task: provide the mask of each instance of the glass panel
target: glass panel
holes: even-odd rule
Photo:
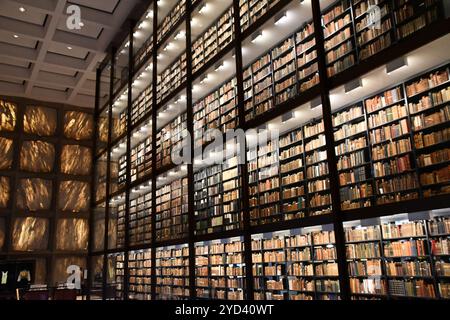
[[[41,136],[50,136],[54,135],[57,127],[57,111],[54,109],[42,107],[27,106],[24,116],[24,133],[35,134]]]
[[[88,140],[92,139],[94,127],[94,122],[93,115],[86,113],[73,111],[65,112],[64,119],[64,134],[66,138],[80,141],[81,140]]]
[[[90,175],[92,167],[92,153],[90,148],[76,145],[63,145],[61,153],[61,172],[65,174],[76,175]]]
[[[99,154],[105,150],[108,142],[109,126],[108,108],[104,109],[99,116],[98,122],[97,141],[97,154]]]
[[[134,300],[151,300],[151,279],[152,271],[151,248],[146,250],[134,251],[129,252],[129,269],[130,277],[129,284],[130,282],[129,293],[129,299]]]
[[[93,212],[93,245],[93,250],[96,251],[102,251],[104,250],[105,236],[105,203],[102,203],[102,204],[96,207]]]
[[[90,202],[90,185],[88,182],[70,181],[62,181],[60,184],[58,196],[59,197],[58,206],[59,210],[73,212],[86,212],[89,210]]]
[[[49,210],[51,206],[52,192],[52,181],[40,179],[21,179],[18,186],[17,191],[17,206],[19,209],[32,211],[45,210]]]
[[[111,194],[123,189],[125,187],[126,179],[126,163],[127,159],[126,148],[127,148],[126,139],[124,139],[117,143],[113,148],[111,153],[110,172],[110,192]]]
[[[1,137],[0,138],[0,150],[3,150],[0,154],[0,170],[6,170],[11,169],[13,160],[13,154],[14,150],[13,145],[13,140],[8,139]]]
[[[107,282],[108,286],[106,292],[106,299],[111,300],[119,299],[123,299],[124,270],[124,252],[119,254],[114,254],[108,255],[107,264],[108,262],[107,269]]]
[[[54,164],[55,160],[55,149],[54,145],[46,142],[38,141],[24,141],[22,145],[20,156],[20,166],[21,170],[30,172],[43,173],[49,173],[53,171]]]
[[[90,273],[91,289],[91,300],[101,300],[103,296],[102,287],[103,289],[103,284],[104,256],[96,256],[92,257],[92,269]]]
[[[106,191],[107,160],[107,156],[105,152],[102,156],[100,156],[96,163],[96,171],[95,173],[96,177],[95,182],[95,186],[96,202],[103,200],[106,198]]]
[[[112,199],[111,199],[109,212],[110,212],[108,228],[108,249],[122,248],[124,246],[125,238],[125,194],[122,194]]]
[[[140,20],[137,24],[137,28],[134,32],[133,52],[135,67],[135,71],[146,61],[151,60],[151,54],[153,47],[153,29],[154,3],[151,3],[149,7]]]
[[[0,177],[0,208],[4,208],[8,207],[9,203],[10,195],[10,181],[8,177]]]
[[[88,221],[80,219],[60,219],[57,223],[57,229],[56,244],[57,250],[74,251],[87,250],[89,229],[88,228]]]
[[[12,247],[14,251],[37,251],[44,250],[48,249],[49,231],[49,219],[27,217],[29,218],[16,218],[13,223],[12,238]]]
[[[15,127],[16,127],[17,111],[17,105],[1,100],[0,101],[0,131],[14,131]]]
[[[129,233],[130,241],[130,245],[134,246],[142,244],[149,244],[152,240],[152,201],[151,182],[148,182],[133,189],[130,198]]]

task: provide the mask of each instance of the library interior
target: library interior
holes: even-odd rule
[[[95,300],[450,300],[450,1],[442,0],[59,0],[28,1],[2,0],[0,4],[0,293],[0,300],[90,299]]]

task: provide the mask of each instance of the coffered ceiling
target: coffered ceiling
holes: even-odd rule
[[[107,47],[123,26],[129,14],[142,0],[0,0],[0,95],[25,97],[40,100],[68,104],[90,108],[94,108],[95,86],[95,69],[104,58]],[[67,29],[67,6],[78,5],[81,13],[81,29]]]

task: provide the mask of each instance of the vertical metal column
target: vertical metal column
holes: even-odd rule
[[[341,211],[340,188],[337,166],[337,159],[334,145],[335,145],[331,106],[329,95],[329,79],[327,73],[324,44],[324,35],[323,30],[320,4],[319,0],[313,0],[312,3],[313,18],[318,57],[318,64],[320,83],[320,88],[322,103],[323,117],[327,147],[326,146],[328,164],[332,203],[332,211],[337,254],[341,297],[342,299],[347,300],[350,298],[350,290],[346,260],[346,256],[345,239]]]

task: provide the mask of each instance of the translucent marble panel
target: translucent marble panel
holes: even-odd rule
[[[5,221],[4,219],[0,219],[0,252],[1,250],[2,252],[5,241],[5,232],[6,230]]]
[[[57,223],[56,245],[58,250],[71,251],[76,251],[87,250],[88,244],[88,235],[89,231],[88,226],[88,221],[81,219],[60,219]]]
[[[59,186],[58,199],[58,209],[63,211],[76,212],[85,212],[89,210],[90,198],[90,184],[86,182],[72,181],[62,181]]]
[[[92,139],[93,132],[94,128],[94,120],[92,115],[83,112],[67,111],[64,116],[64,134],[66,138],[80,141],[81,140],[88,140]]]
[[[7,101],[0,100],[0,131],[14,131],[15,127],[16,127],[17,117],[17,106],[14,104],[6,102]]]
[[[61,172],[65,174],[76,175],[90,175],[92,167],[92,152],[90,148],[76,145],[63,145],[61,153]]]
[[[33,211],[44,210],[49,210],[51,206],[52,192],[52,181],[40,179],[21,179],[19,183],[17,190],[17,205],[18,209]]]
[[[45,250],[48,248],[49,232],[49,220],[41,218],[28,217],[26,218],[16,218],[13,223],[12,240],[12,244],[13,250],[18,251],[32,251]]]
[[[55,149],[52,144],[40,141],[24,141],[21,148],[20,157],[20,169],[24,171],[38,173],[49,173],[53,171],[54,164],[55,160]]]
[[[46,284],[47,282],[47,260],[45,259],[36,259],[36,266],[34,283],[37,284]]]
[[[103,272],[104,256],[102,255],[100,256],[96,256],[92,257],[92,272],[90,273],[91,283],[91,287],[95,289],[102,288],[103,282]],[[100,293],[96,290],[95,294],[99,294]]]
[[[1,149],[0,156],[0,170],[6,170],[11,169],[13,160],[13,140],[8,139],[1,137],[0,138],[0,151]]]
[[[9,201],[10,197],[10,185],[9,178],[7,177],[0,177],[0,208],[7,208],[8,206]]]
[[[63,258],[56,258],[55,260],[55,264],[53,267],[53,272],[52,283],[67,283],[67,278],[68,280],[69,275],[67,272],[67,268],[72,265],[74,265],[80,267],[82,272],[86,269],[86,258],[80,257],[67,257]]]
[[[54,135],[57,127],[57,113],[56,109],[49,108],[37,106],[28,106],[25,111],[24,118],[24,133],[35,134],[41,136],[50,136]]]

